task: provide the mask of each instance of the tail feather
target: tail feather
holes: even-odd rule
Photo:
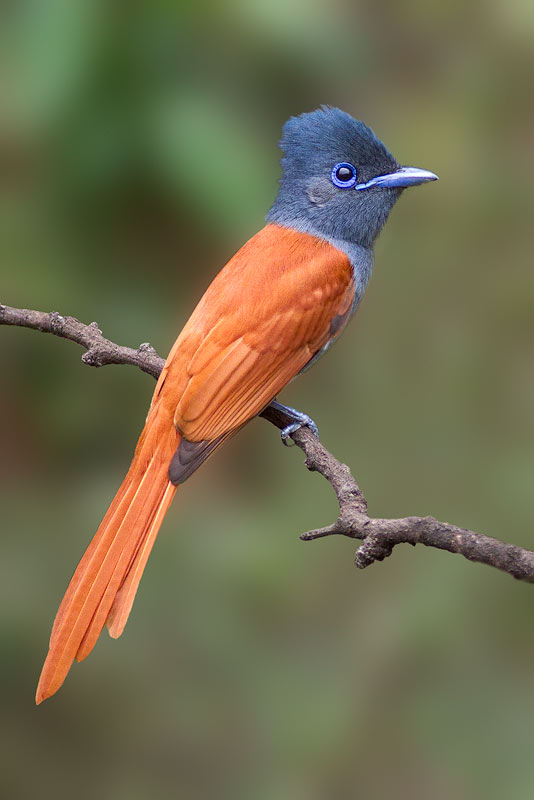
[[[104,517],[95,535],[87,548],[74,573],[62,601],[55,618],[52,629],[50,638],[49,647],[51,647],[61,626],[66,611],[70,606],[74,595],[78,587],[91,563],[95,551],[113,518],[117,516],[117,511],[119,506],[125,507],[124,499],[128,492],[132,493],[134,488],[128,474],[123,482]]]
[[[171,423],[158,431],[152,431],[158,421],[155,414],[147,423],[128,473],[92,541],[77,567],[60,607],[53,626],[48,654],[44,664],[36,694],[37,703],[54,694],[62,684],[74,659],[83,660],[93,648],[109,615],[110,633],[115,637],[119,636],[126,623],[144,567],[164,516],[177,489],[168,479],[168,468],[180,437]]]
[[[75,655],[77,661],[83,661],[93,648],[104,626],[115,595],[119,589],[133,557],[139,538],[143,536],[148,519],[152,516],[154,504],[157,504],[162,493],[153,473],[153,463],[151,462],[128,509],[110,543],[95,580],[88,591],[84,606],[91,612],[91,617]]]
[[[177,487],[169,483],[159,506],[145,535],[137,551],[123,583],[116,595],[107,618],[107,625],[110,636],[117,638],[121,635],[127,622],[142,575],[164,516],[173,499]]]

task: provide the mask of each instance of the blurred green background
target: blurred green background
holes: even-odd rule
[[[437,171],[441,182],[404,194],[377,245],[375,273],[357,318],[331,354],[281,396],[315,417],[325,445],[354,468],[374,515],[430,514],[522,545],[533,546],[534,271],[532,234],[534,10],[529,0],[361,2],[315,0],[117,3],[68,0],[26,0],[4,4],[0,37],[2,110],[0,136],[0,302],[97,320],[108,338],[134,346],[147,339],[164,355],[210,279],[244,240],[258,229],[277,189],[280,127],[288,115],[335,103],[370,124],[400,161]],[[252,423],[183,488],[164,524],[125,633],[117,643],[104,636],[88,661],[74,668],[60,694],[36,710],[33,695],[52,620],[68,579],[125,472],[153,390],[153,379],[132,368],[88,369],[75,345],[23,329],[0,328],[0,519],[1,796],[8,798],[230,798],[234,800],[320,800],[337,797],[484,800],[534,797],[534,587],[436,550],[399,548],[388,561],[359,573],[352,565],[353,542],[334,538],[304,545],[297,534],[333,520],[337,507],[327,483],[305,471],[299,450],[284,451],[274,428],[260,420]]]

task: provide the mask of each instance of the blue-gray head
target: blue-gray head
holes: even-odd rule
[[[267,217],[268,221],[320,235],[328,239],[342,240],[366,247],[371,247],[401,192],[406,187],[438,179],[433,173],[410,167],[401,167],[383,144],[367,126],[339,109],[324,106],[320,109],[291,118],[284,125],[280,146],[284,153],[279,191],[276,200]]]

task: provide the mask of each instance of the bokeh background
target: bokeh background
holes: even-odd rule
[[[3,5],[0,33],[2,106],[0,140],[0,302],[97,320],[108,338],[133,346],[148,340],[165,355],[203,289],[231,254],[259,228],[277,189],[280,126],[289,115],[334,103],[370,123],[400,161],[437,171],[441,181],[404,194],[377,245],[375,273],[357,318],[327,358],[287,390],[282,398],[314,416],[326,446],[353,467],[375,516],[429,514],[527,546],[533,547],[534,245],[532,232],[534,11],[529,0],[364,2],[289,0],[112,3],[75,0],[24,0]],[[117,643],[104,636],[88,661],[74,668],[60,694],[36,710],[33,695],[52,620],[68,579],[125,472],[153,390],[153,379],[131,368],[88,369],[75,345],[30,331],[0,327],[0,642],[1,700],[0,793],[7,798],[231,798],[235,800],[321,800],[335,797],[496,800],[534,796],[534,588],[437,550],[399,548],[388,561],[359,573],[352,565],[353,542],[341,538],[303,544],[299,532],[333,521],[337,506],[327,484],[303,469],[301,452],[282,449],[277,432],[261,419],[251,424],[184,487],[165,521],[125,634]]]

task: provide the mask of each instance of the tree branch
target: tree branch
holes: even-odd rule
[[[305,464],[308,469],[319,473],[330,483],[337,497],[339,508],[339,517],[332,525],[303,533],[300,538],[309,541],[336,534],[363,541],[354,555],[356,566],[362,569],[389,556],[397,545],[404,543],[413,545],[420,544],[463,555],[468,560],[489,565],[505,572],[517,579],[534,583],[534,552],[475,532],[439,521],[431,517],[409,517],[398,519],[369,518],[365,498],[348,467],[337,460],[306,427],[291,435],[296,445],[306,454]],[[132,364],[157,379],[165,362],[147,342],[135,349],[122,347],[105,338],[95,322],[85,325],[73,317],[61,316],[56,312],[46,313],[0,305],[0,324],[31,328],[73,341],[85,348],[83,362],[91,366],[102,366],[108,364]],[[276,408],[270,406],[260,415],[281,430],[293,420]]]
[[[74,317],[63,316],[56,312],[47,313],[31,310],[14,308],[0,304],[0,324],[25,327],[49,333],[74,342],[85,348],[87,352],[82,357],[82,361],[89,366],[99,367],[109,364],[127,364],[135,366],[157,378],[163,368],[164,359],[160,358],[153,347],[148,343],[141,344],[137,350],[117,345],[104,337],[97,323],[93,322],[88,325],[82,323]]]

